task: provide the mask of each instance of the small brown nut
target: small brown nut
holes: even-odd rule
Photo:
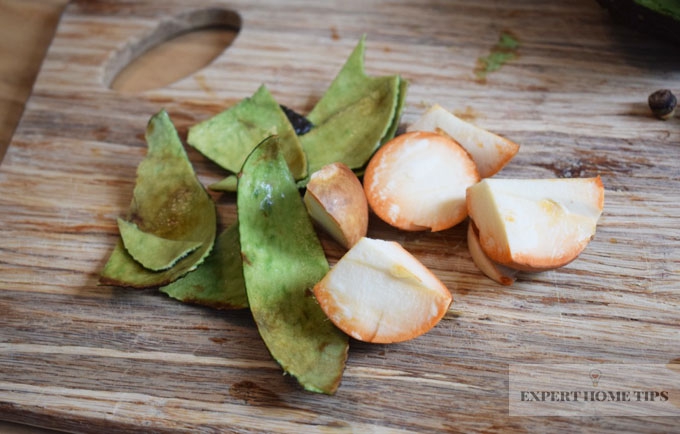
[[[669,89],[659,89],[648,96],[648,103],[650,108],[655,116],[663,120],[667,120],[673,116],[677,103],[677,99]]]

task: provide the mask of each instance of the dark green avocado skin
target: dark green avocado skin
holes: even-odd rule
[[[680,10],[672,15],[661,13],[634,0],[596,0],[600,5],[609,11],[613,18],[619,22],[632,27],[642,32],[656,36],[673,44],[680,45]],[[680,1],[676,1],[676,6],[680,7]],[[669,3],[675,3],[671,1]]]

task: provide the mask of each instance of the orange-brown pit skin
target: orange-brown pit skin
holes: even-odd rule
[[[364,188],[370,209],[381,219],[394,227],[408,231],[441,231],[452,227],[463,221],[467,216],[465,193],[466,188],[481,180],[476,165],[465,150],[451,138],[431,132],[413,131],[396,137],[381,147],[368,163],[364,177]]]

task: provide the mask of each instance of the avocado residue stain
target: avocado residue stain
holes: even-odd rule
[[[481,57],[477,59],[477,64],[474,71],[478,82],[485,84],[488,73],[499,70],[504,64],[518,57],[518,51],[520,44],[517,38],[510,31],[502,31],[500,35],[499,40],[491,49],[489,55],[485,57]]]

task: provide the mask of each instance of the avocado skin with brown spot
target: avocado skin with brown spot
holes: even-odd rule
[[[256,147],[245,162],[238,181],[237,204],[243,273],[248,302],[259,332],[271,355],[287,373],[295,377],[306,390],[328,394],[334,393],[340,382],[348,352],[348,337],[328,320],[315,298],[309,296],[310,290],[329,270],[327,259],[296,185],[280,150],[277,137],[273,135]]]
[[[145,288],[168,284],[183,276],[200,265],[213,247],[217,228],[217,211],[213,201],[196,176],[192,165],[181,142],[175,127],[166,111],[162,109],[149,120],[145,136],[148,148],[146,157],[139,163],[132,201],[125,220],[138,226],[140,231],[171,240],[197,241],[198,246],[185,256],[171,264],[170,268],[157,271],[148,269],[129,254],[130,245],[125,246],[122,237],[114,248],[100,275],[100,284]],[[137,246],[132,250],[150,257],[157,253],[153,250],[146,251],[143,246]],[[141,236],[138,241],[149,241]],[[154,243],[158,248],[163,243]]]

